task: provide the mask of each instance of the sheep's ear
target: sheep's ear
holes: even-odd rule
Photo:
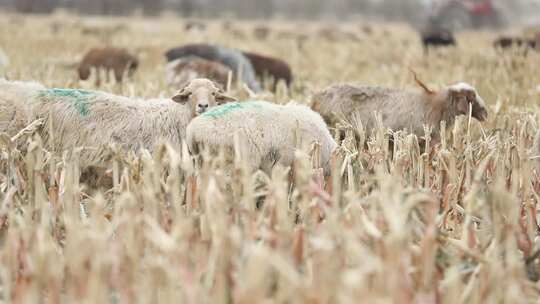
[[[172,97],[172,100],[178,103],[182,104],[186,103],[189,99],[189,97],[191,94],[192,93],[184,89],[183,89],[178,92]]]
[[[222,93],[221,91],[216,93],[216,97],[215,98],[217,103],[222,104],[229,102],[233,102],[238,100],[234,97],[227,95],[223,92]]]

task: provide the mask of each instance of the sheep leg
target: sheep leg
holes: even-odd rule
[[[94,73],[96,78],[95,81],[95,85],[99,87],[101,83],[101,70],[96,68],[95,70],[94,68]]]
[[[124,71],[121,69],[118,68],[114,69],[114,71],[116,82],[121,82],[122,80]]]

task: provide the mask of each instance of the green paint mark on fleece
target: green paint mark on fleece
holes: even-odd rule
[[[261,108],[267,104],[265,102],[257,101],[251,101],[247,102],[232,102],[216,107],[215,107],[208,111],[200,115],[206,117],[211,117],[215,118],[223,116],[235,111],[248,108]]]
[[[39,95],[41,97],[47,97],[51,98],[58,97],[65,98],[72,103],[74,107],[81,116],[86,116],[89,114],[88,101],[91,97],[95,95],[95,92],[77,89],[62,89],[54,88],[41,91]]]

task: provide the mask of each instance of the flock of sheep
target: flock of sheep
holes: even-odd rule
[[[526,52],[530,49],[533,50],[540,50],[540,31],[533,27],[517,33],[501,35],[493,41],[493,47],[500,50],[505,50],[515,48],[521,49]],[[432,47],[444,47],[455,46],[457,45],[457,41],[452,31],[443,27],[439,27],[429,26],[420,32],[422,43],[426,52]]]
[[[318,161],[314,166],[324,169],[325,174],[329,174],[331,158],[338,145],[328,128],[340,122],[363,126],[368,135],[380,123],[394,131],[408,131],[420,138],[424,135],[426,125],[431,127],[432,142],[439,142],[439,125],[444,121],[450,127],[458,115],[468,115],[480,121],[487,119],[488,109],[473,85],[458,83],[437,91],[432,90],[415,77],[419,89],[414,90],[347,84],[336,84],[313,94],[310,101],[310,107],[293,102],[283,105],[257,100],[238,101],[224,92],[234,82],[245,85],[247,90],[256,93],[263,91],[262,79],[271,79],[269,90],[275,90],[280,81],[289,87],[293,80],[291,69],[284,60],[209,44],[191,44],[168,50],[165,55],[167,59],[166,74],[167,83],[180,89],[173,97],[146,100],[115,95],[99,91],[48,88],[38,83],[0,80],[0,131],[13,136],[35,121],[41,126],[37,130],[51,151],[60,152],[81,147],[80,163],[83,168],[106,166],[105,147],[113,143],[128,151],[152,150],[159,142],[167,142],[180,150],[183,142],[187,144],[190,153],[196,154],[206,148],[214,151],[222,149],[238,153],[248,161],[251,170],[261,170],[269,174],[275,165],[292,166],[297,151],[312,151],[318,146]],[[81,79],[88,79],[92,71],[96,72],[96,83],[100,83],[99,70],[105,70],[107,76],[112,72],[117,81],[132,74],[139,64],[137,58],[123,49],[105,48],[91,50],[81,61],[78,70]]]
[[[418,88],[413,90],[350,84],[335,84],[313,93],[307,106],[293,102],[284,105],[258,100],[238,100],[225,93],[233,83],[241,84],[252,96],[265,90],[276,90],[280,83],[289,88],[293,83],[293,71],[283,59],[217,45],[198,43],[172,48],[166,52],[166,82],[179,91],[170,98],[143,99],[120,96],[98,91],[50,88],[34,82],[23,82],[0,79],[0,131],[14,136],[36,121],[39,125],[38,132],[51,150],[59,153],[70,149],[81,148],[81,167],[105,167],[107,160],[103,148],[113,143],[128,151],[152,150],[158,143],[167,142],[180,150],[182,143],[186,143],[190,153],[197,154],[205,148],[212,150],[226,149],[232,152],[241,153],[241,157],[248,160],[251,170],[261,170],[269,174],[275,165],[292,166],[297,150],[312,151],[316,145],[320,146],[317,167],[323,168],[326,174],[330,173],[329,162],[338,145],[339,134],[333,136],[329,130],[340,123],[363,127],[368,135],[380,124],[394,131],[407,131],[422,139],[427,127],[431,128],[431,143],[437,144],[440,140],[440,127],[443,120],[450,128],[458,115],[467,115],[480,121],[488,119],[488,109],[476,89],[467,83],[457,83],[440,90],[432,90],[420,81],[413,72]],[[94,74],[96,85],[100,85],[103,70],[107,78],[112,74],[117,82],[131,76],[139,66],[139,59],[125,49],[108,47],[92,49],[81,60],[77,71],[81,80],[87,80]],[[421,37],[425,47],[451,45],[455,43],[452,33],[442,30],[422,31]],[[496,46],[507,47],[513,44],[537,47],[518,39],[500,39],[495,42]],[[540,132],[535,142],[540,152]],[[258,35],[264,35],[261,29],[257,29]]]

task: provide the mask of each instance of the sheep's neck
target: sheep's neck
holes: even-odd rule
[[[449,98],[449,94],[447,90],[442,91],[438,92],[430,98],[431,105],[430,110],[428,116],[429,120],[434,128],[434,132],[438,132],[440,128],[440,122],[445,121],[448,128],[452,127],[455,121],[456,115],[457,115],[452,102]]]

